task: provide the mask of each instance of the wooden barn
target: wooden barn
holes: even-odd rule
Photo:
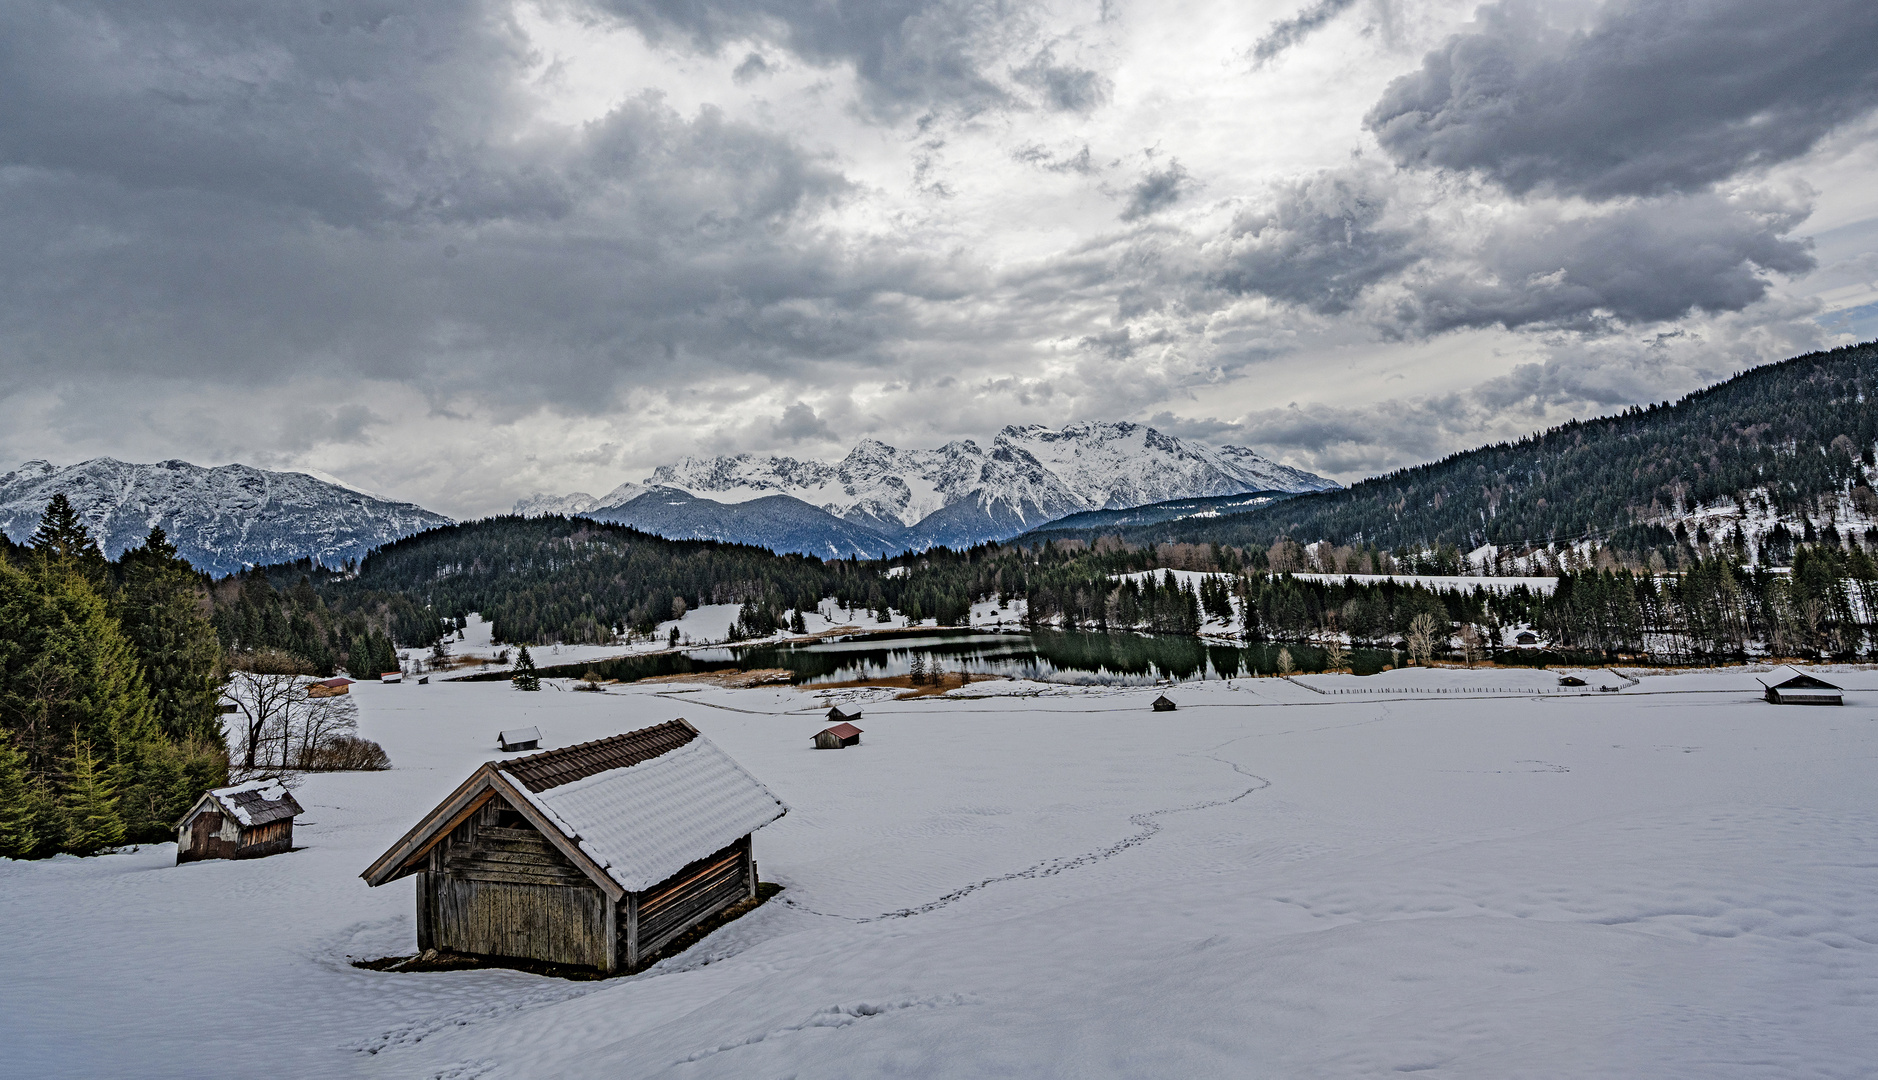
[[[401,683],[403,678],[403,671],[382,672],[379,678],[380,683]]]
[[[1156,698],[1152,705],[1152,709],[1157,712],[1174,711],[1177,709],[1177,705],[1163,694]]]
[[[177,824],[177,863],[211,859],[237,859],[256,858],[289,851],[293,842],[293,818],[304,811],[277,779],[263,779],[211,790],[203,795]]]
[[[853,712],[845,712],[838,707],[831,707],[826,716],[827,721],[831,724],[853,723],[861,718],[861,712],[857,710]]]
[[[502,752],[507,753],[538,749],[541,737],[537,727],[530,727],[500,731],[498,737],[498,746]]]
[[[418,949],[583,966],[608,972],[636,969],[682,933],[757,892],[751,834],[788,811],[778,798],[683,719],[636,731],[516,759],[486,763],[361,875],[372,887],[415,874]]]
[[[817,733],[813,738],[816,749],[839,749],[859,744],[862,731],[850,723],[843,722]]]
[[[349,688],[353,681],[346,678],[333,678],[310,683],[307,687],[307,697],[312,698],[322,698],[338,696],[349,694]]]
[[[1840,687],[1793,667],[1782,665],[1758,680],[1763,684],[1765,701],[1776,704],[1817,705],[1843,705],[1843,695]]]

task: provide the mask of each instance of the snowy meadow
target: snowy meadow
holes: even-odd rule
[[[356,685],[361,733],[386,747],[392,771],[306,776],[295,852],[258,861],[176,864],[170,843],[103,856],[0,863],[0,1033],[7,1075],[38,1077],[1370,1077],[1856,1077],[1878,1068],[1878,671],[1844,671],[1845,708],[1771,707],[1747,671],[1648,675],[1614,692],[1557,693],[1554,672],[1439,669],[1125,688],[985,681],[946,696],[899,701],[877,690],[732,689],[668,683],[522,695],[501,684]],[[414,951],[413,882],[368,889],[358,873],[485,759],[500,727],[537,726],[555,747],[674,719],[686,717],[785,800],[792,811],[754,837],[760,875],[786,890],[682,954],[631,977],[577,983],[502,970],[409,974],[360,970],[351,961]],[[830,702],[862,708],[863,745],[833,753],[809,748]],[[1163,688],[1180,710],[1148,710]]]

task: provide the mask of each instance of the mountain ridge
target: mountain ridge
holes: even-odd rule
[[[1125,508],[1177,498],[1211,497],[1271,490],[1292,492],[1336,489],[1336,482],[1270,460],[1245,447],[1204,447],[1132,422],[1080,422],[1056,430],[1040,425],[1007,425],[984,447],[972,439],[955,440],[935,449],[905,450],[865,437],[838,463],[756,454],[691,457],[658,468],[642,482],[646,489],[677,491],[731,507],[782,495],[877,536],[893,550],[957,547],[1013,537],[1063,517],[1085,511]],[[576,493],[565,496],[535,494],[515,503],[516,514],[574,513],[658,531],[663,510],[644,517],[634,515],[664,506],[659,502],[610,501]],[[713,538],[765,544],[763,527],[732,512],[709,511],[689,505],[684,528],[694,528],[706,512],[723,532]],[[872,542],[832,526],[827,537],[804,537],[807,548],[859,546]],[[792,509],[791,521],[805,527],[810,518]]]
[[[204,468],[176,458],[145,465],[102,457],[62,467],[43,460],[29,461],[0,476],[0,532],[19,542],[31,536],[53,494],[64,494],[110,558],[143,541],[153,525],[161,525],[182,556],[199,569],[221,576],[250,567],[308,558],[334,567],[402,537],[453,521],[413,504],[385,500],[299,472],[275,472],[239,464]]]

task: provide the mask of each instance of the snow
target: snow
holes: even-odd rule
[[[535,794],[511,779],[537,805],[549,813],[621,887],[636,893],[662,881],[702,855],[711,853],[781,817],[787,810],[770,791],[702,735],[682,747],[634,766],[610,770]]]
[[[976,682],[963,694],[903,701],[869,695],[866,743],[837,754],[810,749],[833,693],[660,684],[597,694],[519,694],[500,684],[356,685],[361,734],[386,746],[393,771],[307,775],[293,854],[177,866],[169,843],[96,858],[0,864],[0,1032],[12,1076],[229,1077],[255,1068],[296,1077],[1376,1077],[1852,1077],[1872,1074],[1872,1010],[1878,1002],[1878,800],[1873,800],[1878,670],[1839,670],[1844,709],[1769,707],[1747,669],[1651,674],[1615,693],[1485,693],[1493,687],[1538,691],[1558,673],[1420,668],[1370,677],[1320,676],[1181,684],[1176,714],[1147,710],[1157,689]],[[404,974],[353,969],[348,959],[413,951],[412,883],[369,889],[356,875],[488,757],[487,731],[537,725],[564,745],[672,719],[683,715],[792,808],[755,836],[759,871],[786,891],[681,955],[632,977],[576,984],[507,971]],[[223,1023],[214,1001],[288,1003]],[[1323,693],[1374,683],[1389,695]]]
[[[741,605],[727,604],[691,608],[681,619],[659,622],[650,639],[594,645],[570,644],[530,646],[531,655],[538,667],[584,664],[608,659],[668,651],[670,630],[676,626],[685,646],[723,644],[729,641],[730,628],[739,619]],[[493,641],[493,626],[476,613],[467,616],[463,639],[449,641],[452,656],[479,661],[479,665],[499,670],[513,665],[520,651],[515,645]],[[865,611],[857,611],[851,620],[831,601],[824,601],[818,609],[804,612],[804,624],[810,635],[848,627],[863,630],[875,625]],[[740,645],[782,641],[802,636],[785,630],[769,637],[745,639]],[[412,658],[428,655],[426,650],[404,650]],[[506,649],[508,662],[497,662],[496,656]]]
[[[1040,514],[1039,523],[1082,510],[1135,506],[1178,498],[1231,494],[1254,490],[1308,491],[1338,487],[1335,482],[1274,462],[1244,447],[1215,448],[1174,438],[1136,423],[1074,423],[1057,431],[1037,425],[1006,427],[985,447],[963,439],[935,449],[904,450],[865,438],[838,464],[784,457],[747,454],[709,458],[688,457],[655,470],[644,482],[731,504],[783,493],[850,520],[876,519],[910,527],[943,508],[965,500],[1000,504],[1026,516]],[[612,504],[578,492],[563,496],[536,494],[516,504],[517,512],[534,513]]]
[[[254,823],[247,808],[236,802],[233,796],[248,792],[258,792],[261,798],[270,803],[277,803],[287,797],[287,789],[279,778],[262,778],[212,790],[209,794],[215,798],[220,807],[245,827]]]

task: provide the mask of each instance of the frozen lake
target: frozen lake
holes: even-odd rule
[[[0,1034],[8,1075],[39,1077],[1336,1077],[1856,1077],[1878,1072],[1878,672],[1846,672],[1847,708],[1769,707],[1747,671],[1651,676],[1614,694],[1557,695],[1552,672],[1414,670],[1376,676],[1214,680],[1177,686],[1178,713],[1150,713],[1151,689],[982,682],[963,699],[896,702],[877,692],[626,687],[603,694],[518,693],[501,684],[356,685],[365,735],[382,741],[397,767],[389,773],[311,776],[301,789],[300,851],[264,860],[174,865],[171,845],[89,859],[0,864]],[[681,956],[629,978],[576,984],[506,971],[400,975],[359,970],[349,960],[413,950],[412,882],[367,889],[358,872],[486,758],[498,727],[539,725],[548,745],[560,745],[685,716],[793,807],[754,841],[761,874],[787,891]],[[863,745],[834,753],[808,748],[829,699],[862,706]]]

